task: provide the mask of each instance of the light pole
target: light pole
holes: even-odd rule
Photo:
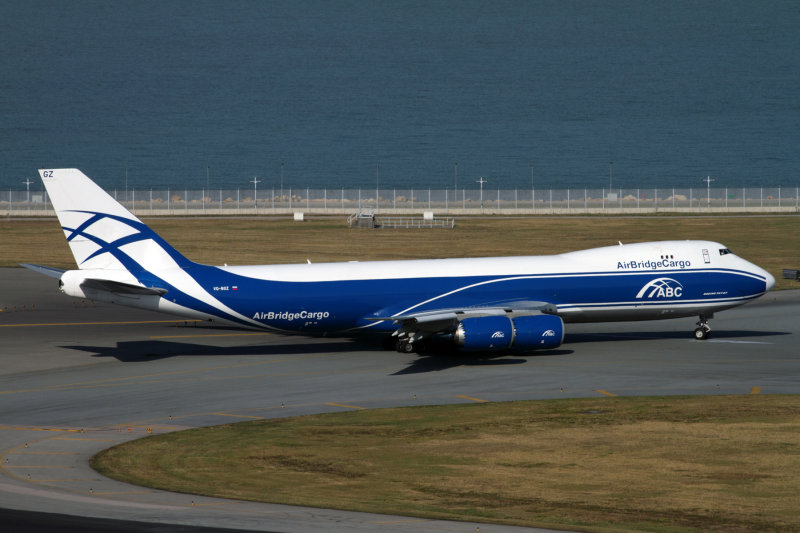
[[[714,178],[710,178],[710,176],[706,176],[708,177],[700,181],[702,181],[707,182],[707,208],[710,208],[710,183],[716,179]]]
[[[613,162],[609,162],[609,192],[610,194],[612,190],[613,174]]]
[[[29,188],[30,184],[34,183],[28,178],[26,178],[26,182],[21,182],[26,184],[26,203],[30,205],[30,197]]]
[[[379,182],[380,170],[380,166],[378,163],[376,166],[376,190],[375,207],[377,211],[379,204]]]
[[[281,162],[280,169],[280,199],[282,202],[283,196],[283,180],[284,172],[283,174],[284,168],[284,164],[285,163]]]
[[[257,176],[254,176],[253,180],[249,181],[254,184],[254,205],[257,210],[257,183],[261,182],[261,180],[257,180]]]
[[[480,184],[480,207],[483,208],[483,198],[482,191],[484,182],[485,183],[489,181],[487,180],[486,180],[482,177],[478,180],[475,181]]]
[[[457,196],[457,184],[458,168],[458,164],[456,161],[454,164],[454,196]]]

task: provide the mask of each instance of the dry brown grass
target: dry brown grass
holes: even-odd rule
[[[652,216],[635,218],[577,217],[533,218],[470,218],[458,219],[454,230],[380,230],[348,229],[343,218],[321,218],[301,223],[285,219],[253,218],[156,218],[144,221],[177,249],[192,260],[209,264],[257,264],[318,262],[357,260],[551,254],[612,244],[671,239],[709,239],[724,243],[739,255],[769,270],[778,280],[777,288],[796,288],[798,283],[781,280],[781,268],[800,268],[800,219],[796,216],[762,217],[674,217]],[[53,220],[0,220],[0,266],[13,266],[20,262],[43,264],[64,268],[74,268],[74,263],[58,223]]]
[[[728,396],[677,398],[613,398],[386,409],[237,424],[151,437],[103,452],[92,464],[109,476],[166,489],[236,498],[429,517],[596,531],[759,531],[800,529],[800,396]]]

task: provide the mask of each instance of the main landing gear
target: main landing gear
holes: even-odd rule
[[[404,339],[398,341],[396,346],[396,350],[401,353],[413,353],[415,350],[415,346],[409,341]]]
[[[711,329],[707,321],[714,315],[708,316],[700,314],[697,324],[698,327],[694,330],[694,336],[696,340],[706,340],[710,335]]]

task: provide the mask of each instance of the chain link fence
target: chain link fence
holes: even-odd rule
[[[472,212],[517,211],[522,213],[555,211],[584,212],[640,210],[644,212],[677,210],[682,211],[719,210],[798,210],[799,187],[762,187],[758,188],[693,188],[602,189],[343,189],[284,188],[191,190],[187,189],[148,189],[112,190],[107,192],[130,210],[150,214],[227,214],[299,211],[335,214],[370,209],[381,212],[466,211]],[[10,191],[0,194],[0,212],[6,215],[53,212],[46,191]]]

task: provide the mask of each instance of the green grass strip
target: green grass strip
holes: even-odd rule
[[[800,530],[800,396],[633,397],[492,403],[369,410],[240,423],[153,436],[115,447],[96,455],[91,465],[103,474],[132,483],[174,491],[220,497],[422,517],[594,531],[753,531]]]

